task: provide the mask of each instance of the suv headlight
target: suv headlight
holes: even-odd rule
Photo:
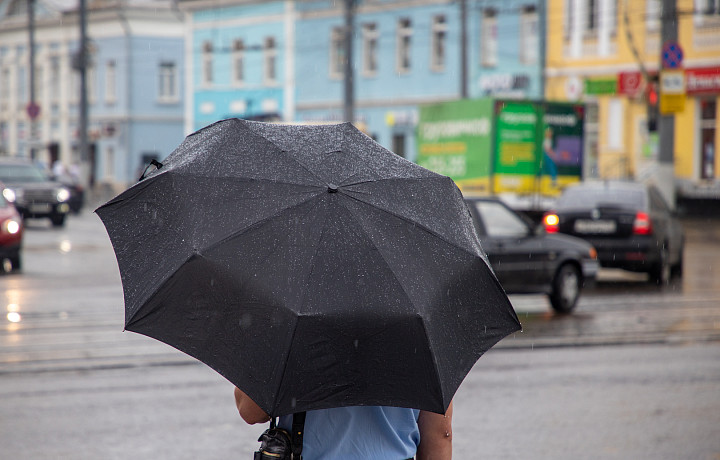
[[[2,192],[4,198],[9,202],[14,203],[16,199],[16,195],[15,191],[9,188],[4,188]]]
[[[56,194],[56,198],[58,202],[64,202],[70,199],[70,193],[68,189],[64,188],[58,188]]]

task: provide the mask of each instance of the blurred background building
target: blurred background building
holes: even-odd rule
[[[26,156],[42,162],[82,163],[88,184],[119,189],[134,183],[139,170],[153,158],[163,159],[190,132],[231,116],[257,120],[309,123],[339,122],[351,117],[360,128],[389,149],[413,161],[417,161],[419,112],[425,105],[490,97],[505,100],[568,102],[584,104],[583,178],[622,178],[643,180],[654,176],[658,164],[660,117],[672,116],[672,164],[679,197],[720,199],[718,105],[720,93],[720,0],[176,0],[90,1],[87,6],[88,54],[89,153],[86,160],[77,153],[78,84],[72,60],[79,48],[78,3],[74,0],[3,0],[0,4],[0,154]],[[29,9],[34,4],[36,108],[30,105]],[[675,27],[677,39],[663,40],[663,24]],[[681,82],[663,89],[661,82]],[[662,12],[670,4],[677,12]]]
[[[4,0],[0,5],[0,154],[30,158],[50,169],[57,162],[80,171],[86,184],[92,187],[122,188],[137,180],[144,164],[152,158],[163,158],[175,148],[184,133],[183,75],[184,43],[184,27],[181,14],[168,2],[146,1],[92,1],[87,5],[87,51],[88,151],[84,159],[79,150],[80,91],[78,65],[80,34],[77,0]],[[34,4],[34,79],[30,76],[29,28],[28,7]],[[34,83],[34,105],[30,99],[30,87]]]

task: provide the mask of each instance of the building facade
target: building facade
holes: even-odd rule
[[[219,120],[235,117],[266,121],[293,120],[294,88],[293,48],[295,43],[294,28],[294,1],[243,1],[209,2],[190,0],[182,0],[181,7],[186,13],[187,34],[185,45],[187,90],[186,95],[186,131],[191,132]]]
[[[76,2],[35,2],[34,41],[34,105],[30,100],[30,76],[29,30],[27,0],[4,0],[0,9],[0,155],[27,157],[50,168],[57,163],[80,172],[81,180],[88,185],[106,185],[113,193],[135,182],[149,159],[166,157],[183,139],[183,89],[184,29],[181,15],[169,2],[141,1],[120,3],[104,1],[88,2],[87,27],[89,65],[87,69],[88,131],[88,156],[82,159],[79,151],[80,79],[76,68],[80,39],[79,15]]]
[[[541,31],[544,15],[541,2],[534,0],[467,0],[463,16],[461,2],[448,0],[355,0],[353,10],[352,56],[354,117],[357,125],[384,146],[413,161],[416,153],[415,138],[419,107],[424,104],[460,99],[464,93],[470,98],[490,95],[521,98],[539,98],[543,95],[542,79],[544,35]],[[193,131],[220,119],[236,116],[249,119],[309,123],[344,122],[345,92],[345,57],[344,36],[347,2],[326,0],[242,1],[207,2],[203,0],[182,0],[180,6],[187,14],[186,62],[192,63],[186,71],[188,83],[186,131]],[[465,89],[462,82],[461,19],[466,22]]]
[[[591,177],[645,179],[653,177],[658,167],[659,139],[656,120],[659,112],[674,116],[673,168],[679,197],[695,198],[699,197],[720,198],[720,182],[716,179],[720,169],[720,161],[715,153],[720,145],[718,98],[720,94],[720,5],[715,0],[678,0],[676,18],[662,12],[662,0],[625,1],[615,0],[549,0],[547,18],[547,57],[545,97],[550,100],[581,101],[587,105],[586,144],[590,166],[587,175]],[[676,42],[662,42],[661,37],[662,21],[677,21],[678,37]],[[670,73],[680,76],[676,88],[661,88],[660,84]]]

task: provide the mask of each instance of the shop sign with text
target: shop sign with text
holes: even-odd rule
[[[707,68],[687,69],[685,72],[685,76],[686,90],[687,94],[697,94],[720,93],[720,67],[716,67],[712,68]]]

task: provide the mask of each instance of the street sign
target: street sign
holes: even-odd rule
[[[677,69],[682,67],[683,57],[683,51],[681,46],[676,42],[667,42],[663,45],[662,52],[662,67],[666,69]]]
[[[29,102],[26,107],[26,111],[28,115],[32,120],[36,119],[40,112],[40,107],[38,104],[34,102]]]
[[[663,70],[660,74],[660,105],[659,109],[662,114],[669,114],[683,111],[686,97],[685,92],[685,76],[683,70]]]

